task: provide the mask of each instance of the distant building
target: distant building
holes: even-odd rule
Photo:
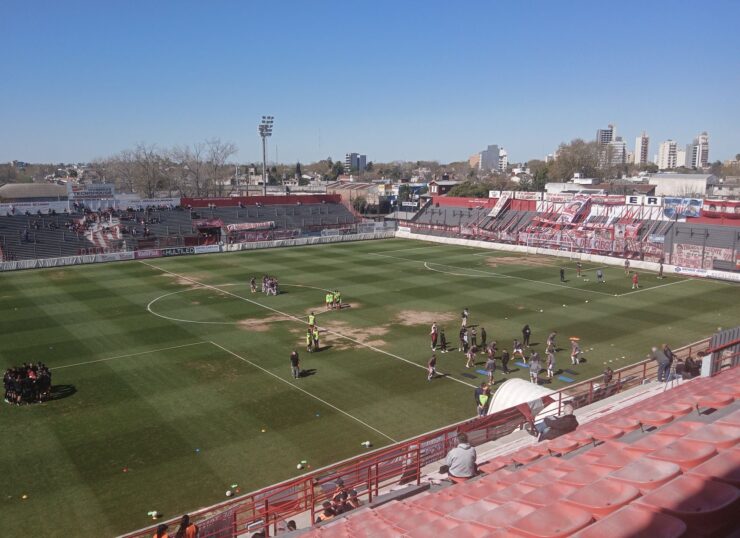
[[[617,166],[624,165],[627,161],[627,155],[626,144],[621,137],[617,137],[610,142],[604,147],[606,148],[604,162],[610,166]]]
[[[657,173],[650,176],[650,183],[656,185],[655,195],[659,196],[702,197],[706,195],[711,188],[719,183],[718,178],[711,174],[689,174],[667,173]]]
[[[599,146],[606,145],[611,142],[614,138],[615,132],[615,127],[610,123],[606,129],[598,129],[596,135],[596,141]]]
[[[676,167],[685,167],[686,165],[686,153],[685,149],[677,149],[676,154]]]
[[[686,162],[685,166],[691,168],[703,168],[708,166],[709,162],[709,146],[708,135],[705,131],[692,140],[692,143],[686,146]]]
[[[644,131],[641,135],[636,138],[635,144],[635,148],[633,156],[633,160],[634,164],[639,165],[643,165],[648,163],[649,147],[649,138]]]
[[[658,155],[657,165],[660,170],[667,170],[676,168],[677,164],[677,145],[675,141],[670,139],[660,144]]]
[[[345,157],[345,172],[350,173],[348,172],[356,171],[361,172],[365,171],[367,163],[367,159],[366,155],[355,153],[347,153]]]
[[[489,145],[486,150],[482,151],[480,154],[480,161],[479,168],[483,171],[499,171],[500,149],[498,145]]]
[[[499,152],[499,157],[498,170],[502,172],[506,171],[508,167],[508,155],[507,151],[502,147]]]
[[[461,182],[455,181],[434,180],[428,183],[429,194],[434,196],[438,196],[447,194],[452,188]]]
[[[480,153],[476,153],[476,154],[471,155],[468,160],[470,167],[474,169],[480,169],[481,155]]]

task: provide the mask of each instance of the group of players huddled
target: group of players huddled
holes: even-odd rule
[[[520,358],[523,364],[529,367],[531,383],[539,384],[539,373],[545,368],[547,377],[550,381],[555,376],[556,366],[556,354],[559,349],[556,344],[557,331],[553,331],[548,335],[545,347],[545,357],[543,361],[538,352],[531,350],[528,356],[524,350],[530,350],[530,339],[532,331],[528,324],[523,326],[521,341],[517,337],[513,341],[511,354],[507,349],[501,350],[500,357],[497,357],[499,343],[495,340],[488,341],[488,336],[484,327],[480,327],[480,332],[475,326],[468,326],[469,311],[466,307],[461,314],[461,327],[459,333],[458,351],[464,353],[466,358],[466,368],[472,368],[476,366],[475,359],[478,354],[485,355],[487,359],[484,367],[491,385],[494,374],[497,369],[497,359],[500,359],[503,373],[507,374],[511,372],[509,368],[509,361],[514,358]],[[430,330],[431,348],[435,353],[438,349],[441,353],[448,353],[448,343],[443,329],[434,322]],[[572,365],[578,365],[581,361],[582,350],[580,346],[580,339],[574,336],[570,338],[570,357]],[[431,380],[437,375],[436,368],[437,358],[434,352],[427,365],[427,379]]]
[[[51,373],[48,367],[41,362],[34,364],[24,364],[19,367],[6,369],[4,376],[5,402],[14,405],[20,405],[40,402],[48,400],[51,396]]]
[[[261,287],[260,291],[267,295],[277,295],[280,293],[279,288],[279,283],[277,278],[273,276],[264,275],[262,279]],[[255,277],[251,277],[250,282],[250,288],[252,293],[257,293],[257,285]]]

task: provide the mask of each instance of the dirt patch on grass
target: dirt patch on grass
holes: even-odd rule
[[[262,318],[247,318],[237,322],[237,327],[247,330],[257,332],[267,332],[271,327],[272,323],[286,321],[291,321],[290,317],[278,315],[272,315]]]
[[[456,314],[449,312],[445,313],[410,310],[403,310],[397,314],[395,319],[399,324],[407,326],[422,325],[430,325],[435,322],[440,323],[453,321],[458,318]]]
[[[173,280],[176,284],[189,287],[195,288],[199,288],[202,286],[194,282],[194,277],[186,278],[172,274],[166,273],[162,273],[160,276],[168,278]]]
[[[498,256],[486,258],[487,265],[494,268],[500,266],[517,266],[542,267],[546,266],[551,267],[558,266],[550,258],[542,256],[529,256],[525,257],[511,256]]]
[[[63,271],[56,270],[58,271],[52,271],[47,273],[46,275],[49,280],[56,281],[60,281],[66,279],[66,273]]]
[[[325,302],[319,306],[314,307],[306,309],[305,312],[306,316],[313,312],[318,315],[318,314],[331,312],[337,310],[327,310]],[[356,309],[362,307],[361,303],[357,302],[342,302],[342,310],[349,309]]]
[[[319,323],[319,328],[335,332],[347,336],[353,340],[349,340],[338,335],[326,332],[321,332],[322,344],[332,345],[332,347],[339,350],[357,347],[356,341],[363,345],[367,345],[375,347],[379,347],[388,344],[385,340],[379,337],[384,336],[389,330],[388,326],[383,325],[374,327],[355,327],[344,321],[333,320],[323,323]]]

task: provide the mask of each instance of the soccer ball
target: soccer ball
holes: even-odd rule
[[[234,493],[230,490],[226,490],[225,494],[227,497],[231,497],[233,494]]]
[[[303,465],[300,463],[298,464],[297,464],[296,468],[299,470],[303,469]]]

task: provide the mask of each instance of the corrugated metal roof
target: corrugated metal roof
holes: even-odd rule
[[[35,184],[31,183],[26,184],[22,183],[10,183],[0,187],[0,198],[11,200],[17,199],[50,198],[67,197],[67,190],[66,186],[46,183]]]

